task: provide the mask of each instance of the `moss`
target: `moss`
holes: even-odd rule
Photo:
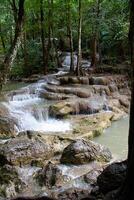
[[[102,134],[103,133],[103,129],[102,128],[98,128],[98,129],[93,130],[93,137],[96,137]]]

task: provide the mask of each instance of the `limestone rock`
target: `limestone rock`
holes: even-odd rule
[[[111,153],[110,152],[107,148],[103,147],[100,145],[90,141],[87,141],[80,139],[73,142],[64,149],[61,159],[61,163],[68,164],[75,164],[77,165],[92,162],[90,161],[96,160],[102,162],[109,162],[112,157]]]

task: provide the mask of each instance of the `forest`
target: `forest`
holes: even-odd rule
[[[0,200],[134,200],[134,118],[134,0],[29,0],[0,0],[0,115]]]

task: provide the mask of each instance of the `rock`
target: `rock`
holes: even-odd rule
[[[72,187],[74,188],[69,188],[64,190],[60,192],[56,195],[55,196],[56,199],[59,200],[80,200],[86,198],[90,196],[91,190],[87,189],[83,189]]]
[[[98,112],[100,113],[89,115],[79,115],[71,116],[70,118],[74,125],[73,126],[73,132],[74,138],[80,138],[91,139],[103,133],[103,130],[111,125],[111,121],[114,115],[114,113],[112,112]]]
[[[130,100],[129,102],[127,98],[120,98],[119,101],[121,105],[127,108],[129,108],[130,104]]]
[[[91,185],[96,185],[98,176],[102,173],[102,168],[98,169],[94,169],[90,171],[90,172],[85,175],[84,174],[84,178],[85,182]]]
[[[22,189],[22,185],[24,185],[18,177],[18,175],[14,167],[8,165],[4,165],[6,166],[0,167],[0,195],[1,197],[5,197],[6,199],[9,198],[15,197],[20,190]]]
[[[0,116],[0,138],[4,138],[2,139],[6,138],[13,137],[15,136],[15,122],[11,119],[8,117],[6,117]]]
[[[104,109],[105,107],[105,102],[103,98],[104,97],[97,96],[93,96],[95,97],[89,97],[91,98],[84,100],[86,99],[79,99],[64,101],[57,103],[54,104],[49,107],[49,112],[50,116],[55,117],[59,117],[61,118],[66,116],[70,114],[91,114],[96,113]]]
[[[89,79],[89,83],[93,85],[108,85],[110,82],[108,78],[104,77],[93,77]]]
[[[41,197],[18,197],[10,200],[57,200],[49,197],[43,196]]]
[[[104,94],[108,96],[112,95],[111,94],[111,92],[108,86],[102,85],[93,85],[92,88],[94,89],[94,93],[102,95]]]
[[[60,93],[55,93],[44,91],[45,92],[40,92],[40,95],[38,95],[42,98],[44,98],[50,100],[65,100],[73,97],[73,96]]]
[[[50,161],[44,168],[40,170],[36,176],[36,180],[37,180],[40,186],[45,186],[50,189],[55,186],[58,187],[63,185],[65,180],[63,179],[67,179],[67,176],[62,175],[62,170],[58,167],[59,166],[52,163]]]
[[[66,164],[76,164],[76,165],[88,163],[94,160],[96,160],[102,162],[109,162],[112,157],[111,153],[110,152],[107,148],[103,147],[100,145],[90,141],[86,141],[81,139],[74,141],[64,149],[61,159],[61,163]]]
[[[87,98],[91,96],[92,94],[92,92],[90,88],[88,89],[81,87],[71,87],[55,86],[48,85],[44,86],[45,89],[50,92],[56,93],[71,94],[76,95],[78,97],[83,98]]]
[[[89,85],[89,78],[87,76],[83,77],[69,76],[63,76],[65,77],[61,77],[57,80],[59,80],[61,85],[68,84],[80,84]]]
[[[40,164],[52,157],[54,155],[54,151],[53,146],[45,141],[41,140],[43,139],[39,137],[30,136],[29,134],[29,137],[17,137],[11,140],[0,146],[0,156],[3,156],[3,159],[7,160],[10,164],[15,165],[19,165],[32,164],[30,163],[34,160],[36,160],[41,163]]]
[[[117,92],[118,91],[118,87],[114,84],[110,84],[109,86],[110,92]]]
[[[124,180],[125,178],[127,165],[125,160],[124,162],[121,162],[113,163],[106,168],[104,170],[100,176],[98,178],[97,182],[99,186],[100,191],[105,194],[120,187]]]
[[[49,108],[49,112],[50,116],[57,117],[61,117],[59,118],[67,116],[69,114],[73,113],[74,111],[73,107],[67,102],[60,102],[55,104],[50,106]]]

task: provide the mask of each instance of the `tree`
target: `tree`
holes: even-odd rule
[[[79,12],[78,27],[78,49],[77,64],[76,73],[78,77],[80,74],[81,60],[81,40],[82,26],[82,1],[80,0],[78,0],[78,8]]]
[[[134,184],[133,180],[134,176],[134,0],[130,0],[130,23],[129,38],[131,50],[131,65],[132,69],[131,78],[131,98],[130,117],[129,130],[128,150],[128,156],[127,173],[125,182],[123,186],[121,198],[121,200],[133,200],[134,198]]]
[[[134,176],[134,0],[130,0],[130,25],[129,34],[129,38],[131,53],[131,91],[131,99],[130,114],[129,129],[128,148],[127,168],[127,171],[125,180],[122,186],[118,192],[110,197],[108,197],[108,200],[112,199],[115,200],[133,200],[134,198],[134,180],[133,182]]]
[[[24,4],[25,0],[19,0],[18,16],[17,19],[15,29],[15,33],[13,42],[9,50],[6,55],[3,63],[1,67],[0,80],[0,86],[2,89],[2,85],[6,82],[7,78],[8,75],[11,69],[11,67],[16,56],[18,48],[19,48],[21,41],[21,39],[22,29],[24,21]]]
[[[44,74],[47,74],[47,59],[46,58],[47,54],[45,45],[45,41],[44,28],[44,17],[43,4],[43,0],[40,0],[40,18],[41,30],[41,34],[42,48],[42,58],[43,64]]]
[[[74,71],[74,57],[73,50],[74,52],[73,45],[73,40],[72,27],[71,12],[71,1],[69,0],[67,0],[67,22],[68,34],[70,42],[70,56],[71,60],[70,65],[70,72],[73,73]]]

